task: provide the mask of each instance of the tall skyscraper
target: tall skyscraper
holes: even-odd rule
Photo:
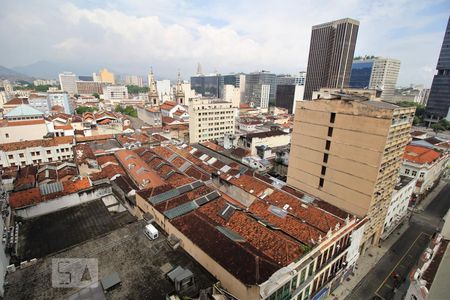
[[[402,107],[379,100],[374,90],[361,90],[357,91],[334,89],[321,89],[319,93],[323,98],[310,101],[301,101],[297,103],[290,153],[287,183],[359,217],[368,216],[361,249],[363,251],[372,244],[377,244],[383,229],[386,214],[396,182],[405,147],[410,140],[410,130],[415,111],[414,107]]]
[[[351,69],[359,26],[359,21],[348,18],[313,26],[312,31],[309,54],[304,99],[311,99],[313,91],[318,91],[321,87],[336,88],[340,88],[347,87],[349,82]]]
[[[77,80],[77,76],[73,73],[69,72],[66,72],[59,74],[59,80],[61,88],[61,90],[67,92],[71,94],[75,94],[79,91],[77,91],[77,86],[76,82]]]
[[[391,101],[395,92],[395,88],[400,68],[400,61],[395,59],[378,57],[372,57],[368,58],[365,57],[361,58],[357,58],[353,61],[349,87],[356,88],[380,89],[383,91],[381,95],[381,100]]]
[[[125,81],[125,85],[134,85],[139,87],[143,87],[144,86],[143,82],[143,78],[141,76],[135,75],[126,75],[124,81]]]
[[[450,119],[449,107],[450,109],[450,18],[449,18],[442,45],[436,69],[438,73],[434,76],[428,100],[426,112],[426,121],[431,122],[435,122],[442,118],[449,117]]]

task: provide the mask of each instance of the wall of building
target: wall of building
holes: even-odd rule
[[[0,127],[0,143],[8,143],[24,141],[33,140],[37,140],[42,139],[48,133],[46,123],[40,123],[42,124],[37,124],[22,126],[10,126]]]
[[[137,107],[138,118],[143,121],[147,124],[151,126],[162,126],[162,119],[161,112],[150,112],[146,110],[148,109],[141,107]]]
[[[92,190],[68,195],[61,197],[48,201],[42,202],[38,204],[28,207],[21,209],[15,211],[16,215],[26,219],[51,213],[61,209],[72,207],[78,205],[95,200],[112,193],[111,185],[107,187],[99,188]]]

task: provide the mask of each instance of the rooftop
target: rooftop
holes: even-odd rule
[[[289,134],[285,132],[280,130],[270,130],[272,131],[259,132],[246,134],[245,137],[245,138],[250,139],[254,138],[258,138],[262,139],[263,138],[267,138],[277,136],[285,135]]]
[[[97,258],[98,264],[99,280],[115,272],[120,276],[121,284],[107,293],[107,299],[165,299],[166,295],[174,290],[174,285],[167,277],[167,273],[179,266],[190,270],[194,275],[197,287],[193,292],[212,286],[216,281],[212,276],[180,247],[174,250],[168,245],[167,237],[161,234],[157,240],[151,241],[145,235],[143,230],[146,223],[141,221],[132,223],[104,234],[61,252],[44,258],[28,268],[20,269],[8,275],[9,288],[6,292],[6,298],[13,299],[19,299],[25,294],[35,299],[51,298],[56,299],[66,299],[80,289],[76,288],[69,289],[61,288],[51,288],[51,262],[54,257]],[[184,296],[195,297],[193,293]]]
[[[410,183],[414,178],[406,176],[401,175],[400,177],[399,175],[399,179],[395,187],[393,188],[397,191],[401,190],[402,189]]]
[[[420,164],[426,164],[432,163],[440,157],[441,155],[438,151],[425,147],[420,146],[408,145],[407,144],[403,157],[405,160]]]
[[[42,147],[54,147],[60,145],[69,144],[73,144],[73,136],[64,136],[62,137],[57,137],[46,139],[35,140],[15,142],[9,143],[0,144],[0,150],[7,152],[25,149],[27,148]]]
[[[7,118],[18,117],[37,116],[43,116],[42,112],[29,105],[25,104],[21,104],[10,111],[4,116]]]
[[[103,201],[99,199],[73,207],[57,211],[53,213],[21,221],[22,225],[20,229],[19,243],[19,256],[21,260],[28,260],[34,258],[40,258],[50,254],[81,243],[95,237],[119,228],[124,224],[131,222],[135,219],[126,210],[122,213],[115,213],[109,212]]]

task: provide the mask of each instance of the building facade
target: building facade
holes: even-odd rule
[[[377,244],[382,232],[387,211],[395,185],[405,147],[410,140],[410,129],[416,108],[404,108],[388,103],[336,92],[323,99],[300,102],[297,106],[292,137],[287,183],[311,194],[360,217],[367,216],[368,220],[361,251],[373,244]]]
[[[93,81],[76,81],[77,93],[81,95],[86,95],[99,94],[99,95],[103,93],[103,88],[105,87],[105,83],[101,82]]]
[[[211,74],[207,75],[202,75],[192,76],[190,80],[192,90],[195,90],[196,94],[202,95],[204,97],[221,98],[222,94],[222,86],[223,80],[220,74]]]
[[[313,92],[325,87],[332,88],[340,88],[347,87],[349,82],[351,69],[359,26],[359,21],[348,18],[313,26],[312,31],[309,54],[304,99],[310,100]]]
[[[110,72],[106,69],[101,69],[99,73],[99,78],[101,82],[108,83],[114,85],[116,82],[114,73]]]
[[[67,93],[55,92],[49,92],[47,96],[50,104],[50,108],[57,105],[63,107],[64,109],[64,113],[69,114],[73,114],[74,110],[69,100],[69,97]]]
[[[70,94],[76,94],[78,93],[76,80],[77,82],[77,76],[73,73],[69,72],[66,72],[59,74],[59,81],[61,88],[61,90],[66,92]]]
[[[450,16],[445,33],[436,69],[438,73],[434,76],[428,99],[426,113],[426,121],[431,122],[435,122],[443,118],[450,119],[449,113],[450,103]]]
[[[209,99],[195,98],[189,101],[188,110],[190,120],[189,131],[190,143],[195,143],[202,142],[214,139],[223,139],[226,134],[235,134],[235,117],[237,108],[233,107],[232,103],[223,101],[219,99]]]
[[[128,99],[128,90],[126,86],[107,86],[103,88],[103,93],[106,104],[107,103],[111,105],[115,105],[119,104],[122,100],[127,99]]]
[[[287,109],[289,114],[292,114],[295,110],[296,105],[297,101],[303,101],[304,85],[294,84],[296,85],[278,85],[277,88],[276,99],[275,106],[278,107]]]
[[[245,94],[244,101],[248,103],[254,103],[255,107],[263,108],[264,109],[268,108],[269,103],[275,103],[276,91],[276,75],[267,71],[261,71],[259,72],[254,72],[246,75],[245,82]]]
[[[126,75],[124,79],[125,86],[126,85],[133,85],[135,86],[142,87],[144,86],[143,79],[141,76],[135,75]]]

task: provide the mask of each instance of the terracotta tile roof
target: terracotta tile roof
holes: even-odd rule
[[[164,184],[163,180],[158,175],[155,171],[151,170],[144,160],[141,159],[136,152],[129,150],[120,150],[116,152],[115,151],[115,155],[122,166],[133,180],[135,181],[135,183],[144,188],[159,186]]]
[[[61,126],[55,125],[54,127],[55,129],[60,130],[73,130],[73,127],[72,126],[68,124],[69,125],[59,125]]]
[[[426,132],[420,131],[414,131],[410,133],[412,137],[413,136],[420,136],[426,134]]]
[[[237,210],[232,214],[228,220],[223,219],[219,214],[227,202],[222,198],[215,201],[212,201],[200,207],[196,212],[204,215],[211,219],[216,224],[230,229],[240,235],[255,248],[263,253],[275,263],[281,266],[285,266],[297,259],[305,252],[300,244],[284,234],[268,228],[264,226],[245,212]]]
[[[26,99],[15,97],[17,98],[14,98],[5,103],[4,102],[4,106],[15,105],[28,104],[28,100]]]
[[[173,225],[196,245],[199,247],[218,263],[244,284],[251,285],[259,284],[266,281],[275,271],[279,269],[279,265],[273,263],[269,260],[264,258],[264,254],[255,249],[248,243],[236,243],[217,230],[215,226],[196,213],[189,213],[172,221]]]
[[[428,291],[431,287],[445,253],[448,246],[449,242],[448,240],[442,240],[441,245],[440,245],[438,250],[437,251],[434,255],[430,264],[423,274],[421,278],[427,282],[426,285]]]
[[[179,156],[178,156],[174,159],[173,159],[171,163],[176,167],[179,168],[187,161],[185,159]]]
[[[175,119],[167,116],[163,116],[162,119],[162,123],[165,124],[170,124],[176,121]]]
[[[164,102],[161,106],[160,104],[160,109],[163,110],[170,110],[174,108],[177,104],[175,102],[171,101],[168,101]]]
[[[108,154],[110,155],[105,155],[96,157],[97,161],[99,166],[101,166],[109,162],[114,164],[119,165],[119,163],[115,156],[112,154]]]
[[[16,209],[38,204],[39,203],[51,200],[67,195],[73,194],[90,188],[91,186],[90,180],[88,178],[84,178],[75,181],[71,181],[71,180],[63,182],[63,190],[59,192],[51,193],[46,195],[42,195],[38,187],[18,192],[11,193],[9,198],[10,204],[13,209]]]
[[[35,166],[26,166],[20,168],[15,181],[14,182],[14,191],[17,191],[30,188],[35,186],[36,181],[37,167]]]
[[[180,116],[188,112],[182,110],[178,109],[178,110],[174,112],[175,115]]]
[[[252,176],[246,175],[248,174],[244,174],[239,177],[240,178],[233,177],[229,180],[228,181],[233,184],[239,187],[249,193],[254,195],[258,197],[267,189],[273,189],[274,187],[263,182],[258,180]],[[225,179],[230,175],[224,174],[220,176]]]
[[[420,146],[407,145],[404,153],[403,158],[409,161],[420,164],[431,163],[438,159],[441,155],[440,153],[432,149]]]
[[[239,158],[242,158],[249,155],[250,153],[251,152],[242,148],[238,147],[239,148],[236,148],[231,151],[231,155]]]
[[[177,173],[171,176],[166,180],[167,182],[175,187],[178,187],[186,184],[191,183],[195,181],[195,179],[189,177],[183,174]]]
[[[40,119],[36,120],[31,120],[15,121],[11,121],[3,120],[0,124],[1,127],[6,127],[23,126],[36,125],[41,124],[45,124],[45,120],[43,119]]]
[[[87,142],[91,141],[100,140],[113,139],[114,137],[114,135],[110,134],[104,134],[102,135],[96,135],[90,136],[76,137],[77,144],[78,143]]]
[[[151,148],[153,149],[151,150],[161,157],[167,160],[168,159],[173,155],[173,152],[167,148],[165,147],[160,146],[158,147]]]
[[[226,151],[224,150],[226,149],[221,146],[212,142],[208,141],[202,143],[200,144],[212,150],[219,152]]]
[[[77,164],[88,163],[88,160],[92,160],[95,161],[96,157],[92,149],[89,145],[84,143],[85,144],[78,144],[73,147],[74,154],[75,160]]]
[[[60,145],[68,144],[72,144],[73,142],[73,137],[69,136],[66,136],[62,137],[56,137],[49,139],[34,140],[17,142],[0,144],[0,150],[6,152],[19,150],[28,148],[37,147],[52,147]]]
[[[169,139],[159,134],[153,134],[152,137],[156,139],[158,141],[168,141]]]

